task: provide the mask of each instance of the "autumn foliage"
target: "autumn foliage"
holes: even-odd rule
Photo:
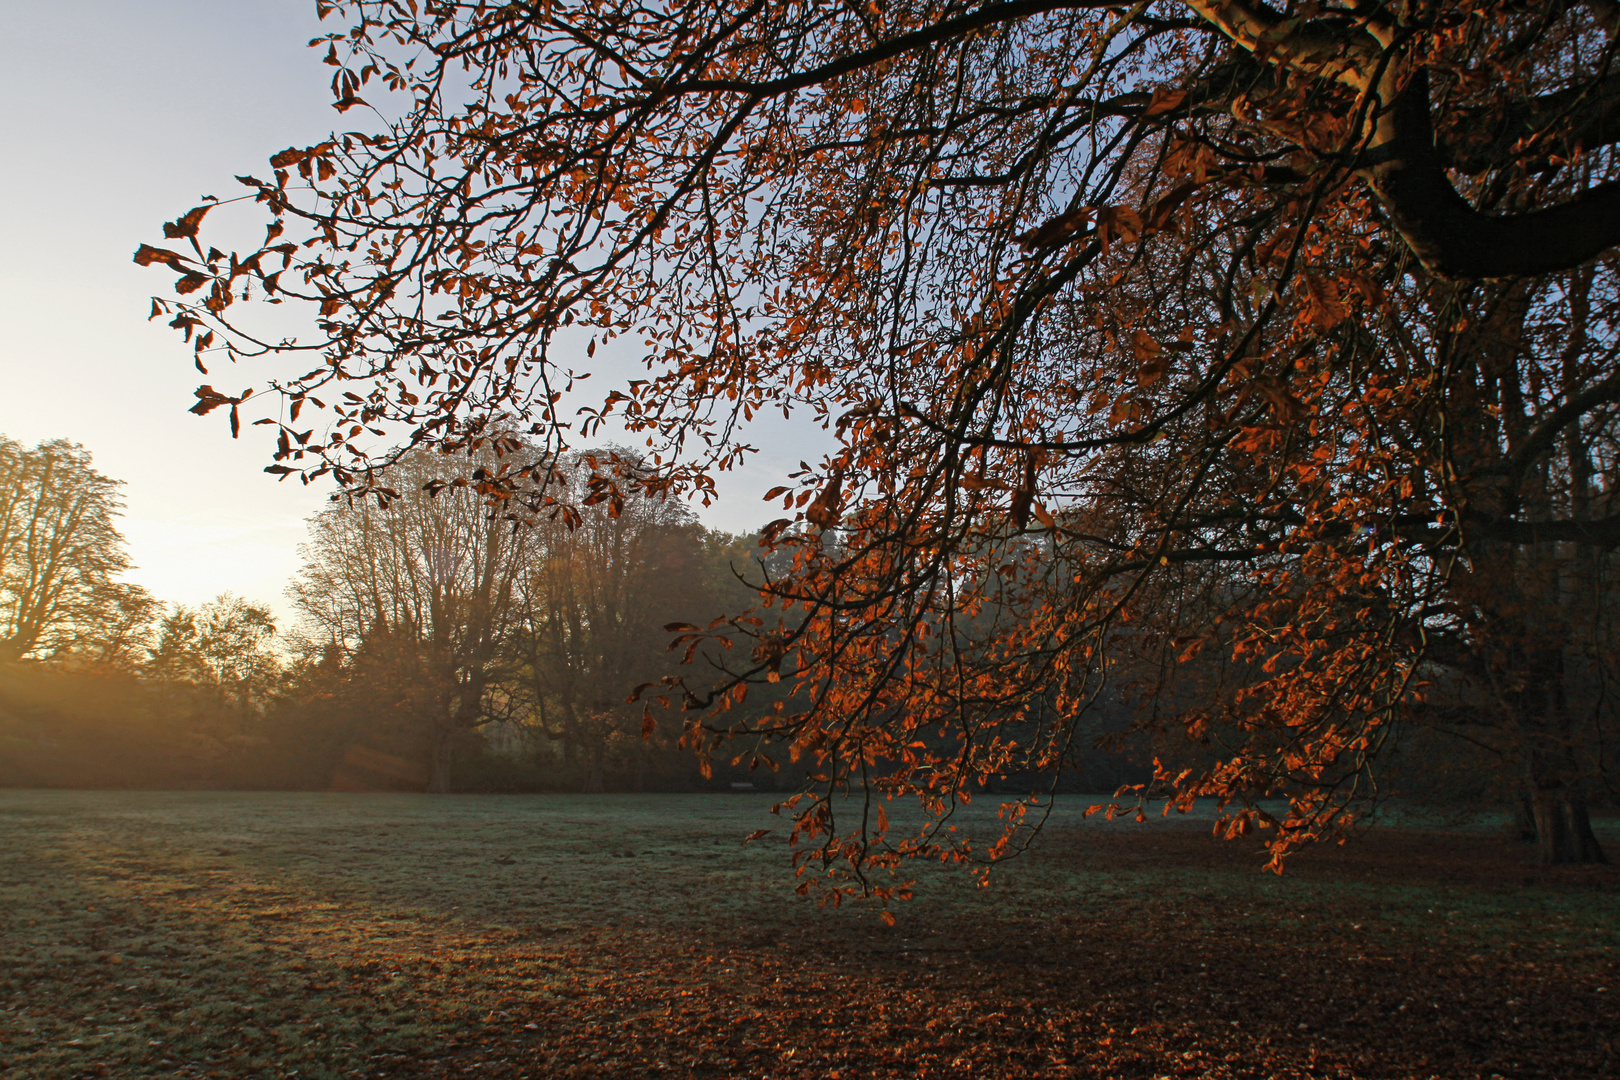
[[[199,368],[271,353],[279,375],[238,395],[201,386],[195,412],[254,410],[278,435],[272,470],[387,499],[384,445],[464,453],[519,428],[538,450],[510,453],[489,499],[526,499],[565,447],[616,429],[648,444],[647,470],[602,469],[584,501],[713,493],[713,475],[746,459],[751,419],[796,411],[822,420],[837,448],[794,476],[765,539],[792,567],[758,585],[758,609],[682,635],[729,648],[730,671],[651,689],[687,704],[692,743],[815,762],[819,783],[791,808],[805,859],[882,892],[905,856],[970,857],[950,830],[950,812],[998,775],[1061,772],[1089,750],[1084,718],[1123,692],[1163,751],[1156,782],[1134,794],[1172,809],[1209,795],[1227,805],[1223,835],[1262,830],[1277,860],[1298,843],[1338,835],[1379,793],[1380,766],[1406,733],[1426,731],[1488,748],[1497,786],[1527,801],[1548,860],[1599,858],[1585,806],[1603,793],[1601,731],[1608,718],[1616,401],[1614,242],[1620,235],[1612,4],[1169,2],[694,3],[505,5],[358,1],[320,5],[339,29],[323,40],[339,111],[404,102],[386,124],[282,150],[242,185],[267,219],[262,245],[223,253],[202,238],[210,203],[177,218],[135,260],[175,271],[177,296],[153,304],[192,343]],[[582,406],[576,381],[603,343],[645,360],[645,375]],[[307,305],[316,330],[294,341],[258,328],[262,303]],[[933,821],[920,835],[888,835],[886,800],[919,797]],[[1009,833],[989,857],[1015,852],[1042,811],[1039,792],[1009,808]],[[749,689],[781,682],[792,693],[736,722]],[[1292,809],[1273,815],[1253,800],[1280,793]]]

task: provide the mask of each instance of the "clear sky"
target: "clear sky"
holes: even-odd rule
[[[127,511],[122,526],[138,569],[128,575],[164,601],[197,604],[227,589],[289,613],[281,591],[296,570],[304,519],[322,506],[326,491],[276,481],[261,471],[270,456],[261,428],[231,441],[221,412],[202,419],[186,413],[199,381],[236,391],[254,380],[214,369],[207,379],[197,374],[177,333],[146,319],[151,294],[168,291],[169,273],[136,267],[129,258],[138,243],[161,241],[161,224],[188,210],[204,194],[231,197],[235,174],[266,171],[265,158],[288,145],[308,145],[335,127],[356,125],[330,108],[329,71],[305,42],[323,30],[309,0],[0,0],[0,253],[0,432],[27,443],[61,436],[86,445],[101,472],[126,482]],[[700,515],[712,526],[743,531],[775,516],[758,495],[826,439],[801,424],[776,424],[750,438],[774,441],[756,467],[722,485],[723,503]]]

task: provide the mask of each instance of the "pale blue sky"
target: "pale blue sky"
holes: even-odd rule
[[[89,447],[101,472],[126,481],[127,513],[122,525],[139,568],[129,576],[166,601],[196,604],[228,589],[288,612],[281,591],[295,570],[305,517],[319,509],[325,493],[267,477],[268,445],[252,428],[232,443],[220,414],[201,419],[186,413],[201,380],[238,390],[253,380],[218,370],[204,380],[191,366],[189,352],[172,330],[145,320],[151,294],[167,290],[168,273],[138,268],[129,259],[138,242],[161,239],[161,226],[208,194],[233,195],[235,173],[264,172],[266,157],[287,145],[312,143],[335,125],[355,126],[356,113],[341,118],[329,107],[329,71],[305,42],[323,30],[307,0],[0,0],[0,161],[0,432],[27,442],[65,436]],[[713,526],[743,530],[775,516],[758,496],[822,440],[799,424],[768,426],[785,439],[755,468],[723,485],[724,503],[701,516]]]

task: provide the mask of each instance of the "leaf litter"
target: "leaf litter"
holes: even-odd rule
[[[0,795],[0,925],[10,946],[0,958],[0,1070],[13,1077],[656,1077],[1566,1077],[1616,1074],[1620,875],[1609,867],[1537,869],[1524,848],[1488,831],[1389,829],[1299,857],[1282,880],[1262,873],[1258,844],[1212,842],[1204,829],[1060,823],[1031,857],[976,889],[949,871],[925,877],[891,929],[862,907],[820,908],[795,896],[781,849],[739,844],[767,803],[740,796],[445,798],[10,791]]]

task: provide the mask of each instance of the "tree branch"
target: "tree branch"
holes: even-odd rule
[[[989,4],[971,12],[896,37],[859,52],[849,54],[815,68],[769,80],[699,79],[674,83],[661,88],[660,95],[668,97],[686,93],[729,92],[771,97],[807,88],[938,42],[956,39],[975,30],[1002,23],[1019,21],[1036,15],[1065,10],[1091,10],[1129,7],[1123,0],[1011,0],[1007,2]]]
[[[1237,44],[1260,58],[1315,78],[1335,81],[1373,96],[1372,137],[1357,166],[1411,250],[1431,273],[1444,279],[1529,277],[1579,266],[1620,242],[1620,183],[1601,183],[1547,209],[1498,216],[1481,213],[1461,196],[1446,173],[1447,158],[1438,151],[1432,122],[1427,70],[1415,70],[1402,82],[1402,64],[1385,53],[1393,40],[1386,27],[1369,21],[1356,26],[1322,22],[1298,23],[1246,0],[1185,0],[1189,6]],[[1597,143],[1620,139],[1620,123],[1608,119],[1607,107],[1620,100],[1620,90],[1605,85],[1590,101],[1581,101],[1585,87],[1546,97],[1506,123],[1492,139],[1481,139],[1479,153],[1487,157],[1515,144],[1517,125],[1549,125],[1573,108],[1578,118],[1570,134]]]
[[[1272,59],[1286,67],[1314,77],[1338,81],[1359,91],[1366,90],[1376,76],[1384,46],[1374,34],[1383,30],[1370,21],[1359,27],[1334,22],[1316,21],[1300,24],[1266,8],[1243,0],[1185,0],[1187,5],[1241,47],[1261,58]]]
[[[1537,455],[1551,447],[1563,429],[1573,422],[1577,422],[1588,412],[1597,406],[1620,400],[1620,373],[1616,373],[1568,399],[1545,416],[1510,452],[1507,467],[1514,474],[1522,473]]]
[[[1620,546],[1620,515],[1589,521],[1567,520],[1545,521],[1522,521],[1507,519],[1493,519],[1471,514],[1467,520],[1470,539],[1494,540],[1515,544],[1564,543],[1608,549]]]
[[[1548,132],[1556,124],[1567,124],[1567,130],[1538,149],[1541,156],[1554,151],[1571,152],[1576,148],[1588,150],[1620,141],[1620,76],[1609,76],[1594,83],[1564,89],[1534,98],[1507,110],[1486,107],[1467,111],[1441,135],[1441,156],[1445,166],[1467,175],[1476,175],[1486,170],[1514,163],[1524,164],[1524,153],[1514,148]]]
[[[1598,184],[1557,205],[1545,209],[1499,216],[1480,213],[1460,195],[1449,178],[1435,143],[1431,122],[1427,72],[1418,70],[1378,120],[1373,146],[1362,156],[1359,172],[1373,189],[1398,232],[1429,272],[1446,279],[1530,277],[1581,265],[1620,241],[1620,182]]]

